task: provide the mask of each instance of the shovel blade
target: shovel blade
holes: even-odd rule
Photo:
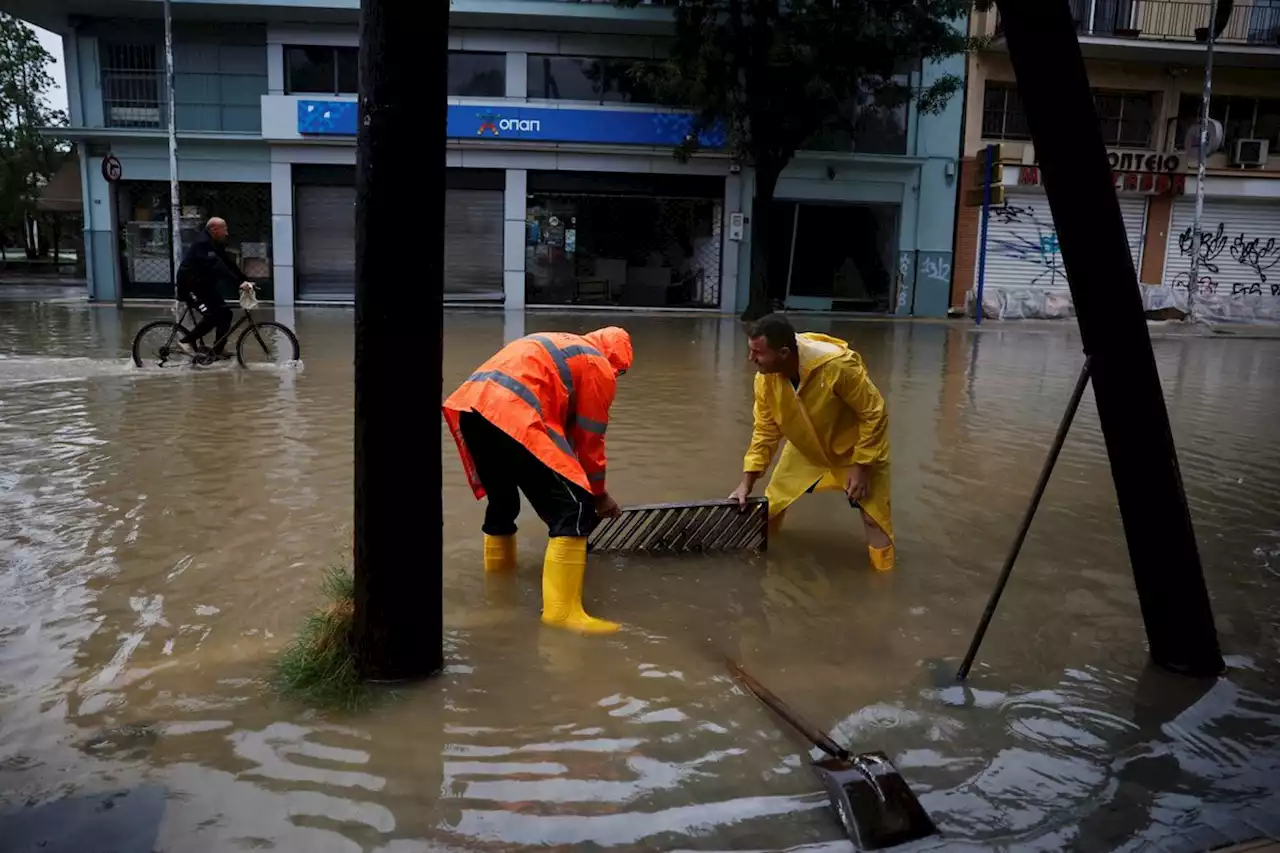
[[[858,765],[832,757],[812,763],[812,768],[821,780],[839,820],[850,840],[861,850],[878,850],[922,839],[938,833],[937,828],[903,778],[884,753],[874,752],[857,756],[865,760]],[[874,785],[868,777],[869,772],[874,779]]]

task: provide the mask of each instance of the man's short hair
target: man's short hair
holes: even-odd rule
[[[788,348],[793,352],[797,351],[797,342],[795,329],[785,317],[779,314],[769,314],[749,324],[747,331],[748,337],[752,339],[763,337],[771,349],[776,351],[784,347]]]

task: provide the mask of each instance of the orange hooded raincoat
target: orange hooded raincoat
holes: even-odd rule
[[[510,343],[478,368],[443,404],[443,414],[457,444],[470,485],[478,499],[486,496],[458,426],[460,412],[474,411],[527,448],[544,464],[595,495],[605,494],[606,469],[605,433],[616,388],[616,376],[630,368],[633,356],[630,335],[619,327],[608,327],[583,335],[547,332],[530,335]]]

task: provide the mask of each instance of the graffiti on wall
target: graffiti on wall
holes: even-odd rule
[[[1249,295],[1267,295],[1280,298],[1280,270],[1271,273],[1280,263],[1280,245],[1275,237],[1257,237],[1241,232],[1233,236],[1228,232],[1224,223],[1220,221],[1215,230],[1201,232],[1199,252],[1199,268],[1195,290],[1197,294],[1238,296]],[[1192,227],[1187,227],[1178,238],[1179,255],[1189,260],[1194,250],[1195,235]],[[1175,275],[1173,286],[1174,290],[1190,291],[1190,270]]]
[[[1003,225],[1028,232],[1007,234],[992,233],[988,241],[988,252],[1007,259],[1022,262],[1040,268],[1028,283],[1034,285],[1050,287],[1067,285],[1065,268],[1062,263],[1057,234],[1051,214],[1039,214],[1034,206],[1007,204],[990,210],[991,226]],[[1027,224],[1034,228],[1035,234],[1031,234]]]

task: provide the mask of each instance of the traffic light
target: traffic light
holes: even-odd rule
[[[1006,156],[1005,147],[1002,143],[987,145],[987,151],[988,161],[991,165],[990,170],[990,182],[994,187],[1002,185],[1004,181],[1004,173],[1003,162]]]

